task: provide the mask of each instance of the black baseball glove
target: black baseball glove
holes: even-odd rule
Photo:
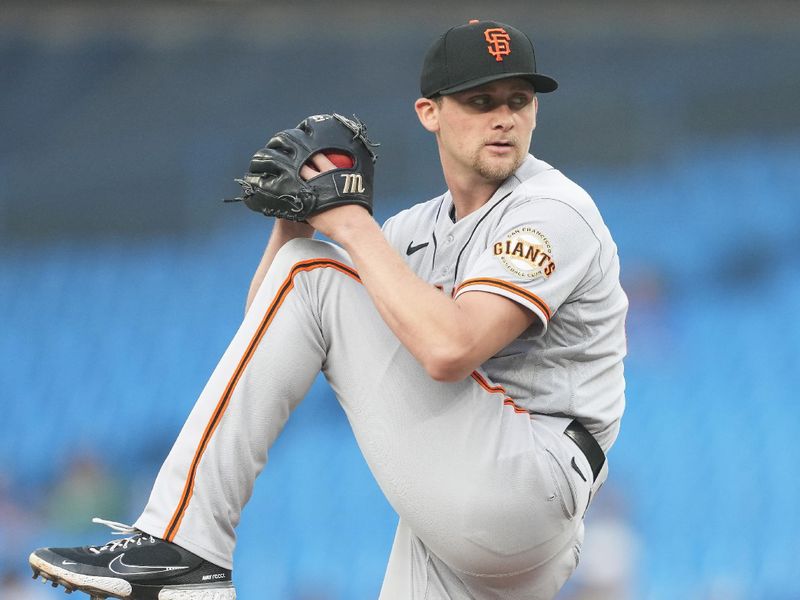
[[[340,205],[359,204],[372,213],[374,163],[377,157],[373,149],[376,145],[366,137],[366,126],[356,117],[349,119],[335,113],[310,116],[298,124],[296,128],[282,131],[273,136],[265,147],[256,152],[243,179],[235,179],[242,187],[242,196],[229,201],[243,201],[249,209],[263,214],[295,221],[303,221],[309,216]],[[300,175],[300,170],[314,154],[327,151],[339,155],[344,154],[352,158],[353,165],[349,168],[337,168],[304,181]]]

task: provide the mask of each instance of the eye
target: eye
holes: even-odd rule
[[[532,98],[525,94],[514,94],[509,100],[509,106],[513,108],[522,108],[528,105],[532,100]]]
[[[478,95],[469,98],[468,103],[473,106],[477,108],[484,108],[490,106],[491,100],[488,95]]]

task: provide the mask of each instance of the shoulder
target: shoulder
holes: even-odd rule
[[[594,200],[585,189],[557,169],[545,162],[531,156],[516,175],[520,181],[508,199],[505,212],[528,213],[537,220],[552,218],[573,220],[582,223],[596,234],[605,229],[601,214]]]
[[[554,253],[562,256],[582,256],[585,260],[596,261],[601,274],[609,269],[617,254],[617,247],[607,226],[594,200],[585,189],[558,170],[536,159],[540,164],[537,170],[522,179],[507,200],[502,215],[498,217],[494,237],[500,240],[530,230],[547,243],[552,243]]]
[[[421,223],[433,223],[442,207],[445,195],[444,194],[424,202],[416,204],[408,208],[403,210],[386,220],[383,225],[383,229],[385,233],[392,231],[410,229],[415,227]]]
[[[578,212],[596,212],[597,208],[592,198],[586,190],[567,176],[561,171],[542,161],[531,156],[524,167],[531,162],[535,162],[535,169],[521,170],[518,174],[519,184],[512,195],[519,201],[556,200],[573,207]]]

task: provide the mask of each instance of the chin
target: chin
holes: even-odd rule
[[[501,182],[505,180],[513,174],[517,170],[524,160],[524,156],[514,155],[515,156],[485,158],[478,156],[473,163],[474,170],[485,179],[496,182]]]

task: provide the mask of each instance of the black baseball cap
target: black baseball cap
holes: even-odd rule
[[[467,24],[453,27],[437,39],[427,52],[423,65],[420,84],[422,96],[430,98],[436,95],[447,95],[462,91],[504,78],[520,77],[530,81],[537,93],[547,93],[557,89],[558,83],[549,76],[537,73],[533,44],[526,34],[511,26],[491,20],[472,20]]]

